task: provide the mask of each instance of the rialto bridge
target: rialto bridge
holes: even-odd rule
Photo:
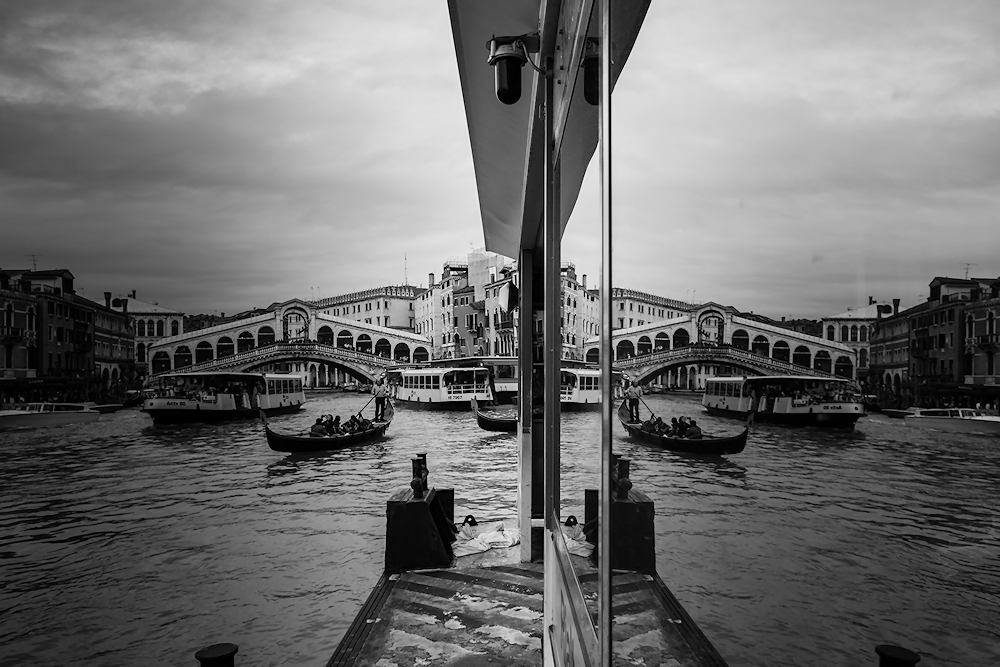
[[[703,388],[705,378],[718,375],[802,375],[856,377],[856,353],[846,345],[741,317],[735,309],[709,302],[685,316],[614,331],[612,342],[615,355],[613,366],[634,381],[691,389]],[[586,341],[585,353],[587,362],[596,363],[599,357],[599,337]]]
[[[163,339],[150,346],[148,353],[151,372],[154,376],[166,372],[275,370],[303,375],[307,386],[323,386],[351,381],[365,381],[380,376],[388,366],[429,361],[432,342],[426,337],[408,332],[337,317],[318,311],[305,302],[294,300],[275,307],[274,311]]]

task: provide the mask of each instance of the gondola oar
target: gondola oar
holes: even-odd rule
[[[650,419],[651,419],[656,416],[653,412],[645,402],[639,397],[640,402],[649,410],[651,414]]]

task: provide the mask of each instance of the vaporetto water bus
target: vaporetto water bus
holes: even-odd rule
[[[389,371],[386,376],[390,396],[399,405],[435,410],[471,410],[471,398],[484,403],[491,399],[488,368],[479,367],[442,367],[413,368]]]
[[[157,424],[214,422],[258,419],[262,410],[268,417],[299,411],[305,402],[301,377],[297,375],[231,372],[168,373],[156,378],[155,396],[144,400],[142,408]]]
[[[865,412],[861,397],[850,380],[841,378],[821,378],[810,376],[756,376],[708,379],[702,404],[710,414],[746,420],[751,412],[755,412],[754,421],[799,425],[812,425],[851,428]]]
[[[566,411],[589,410],[600,410],[600,380],[601,372],[597,369],[573,368],[562,368],[561,373],[560,400],[561,410]]]

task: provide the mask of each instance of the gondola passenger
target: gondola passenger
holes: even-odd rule
[[[310,437],[324,437],[327,435],[327,431],[323,423],[323,417],[318,417],[315,424],[311,427],[310,432]]]
[[[702,438],[702,432],[696,421],[692,419],[686,433],[686,437],[690,439],[698,439]]]

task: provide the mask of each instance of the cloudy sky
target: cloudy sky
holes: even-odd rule
[[[328,296],[385,284],[424,284],[443,262],[484,244],[446,1],[236,0],[38,0],[0,5],[0,268],[23,267],[70,268],[89,298],[136,289],[140,298],[190,313],[241,310],[295,297]],[[820,317],[865,304],[868,296],[914,304],[935,275],[1000,275],[1000,9],[994,0],[654,0],[615,95],[616,285],[697,302],[712,300],[771,316]],[[599,193],[594,164],[564,240],[563,254],[595,283],[599,272]]]

